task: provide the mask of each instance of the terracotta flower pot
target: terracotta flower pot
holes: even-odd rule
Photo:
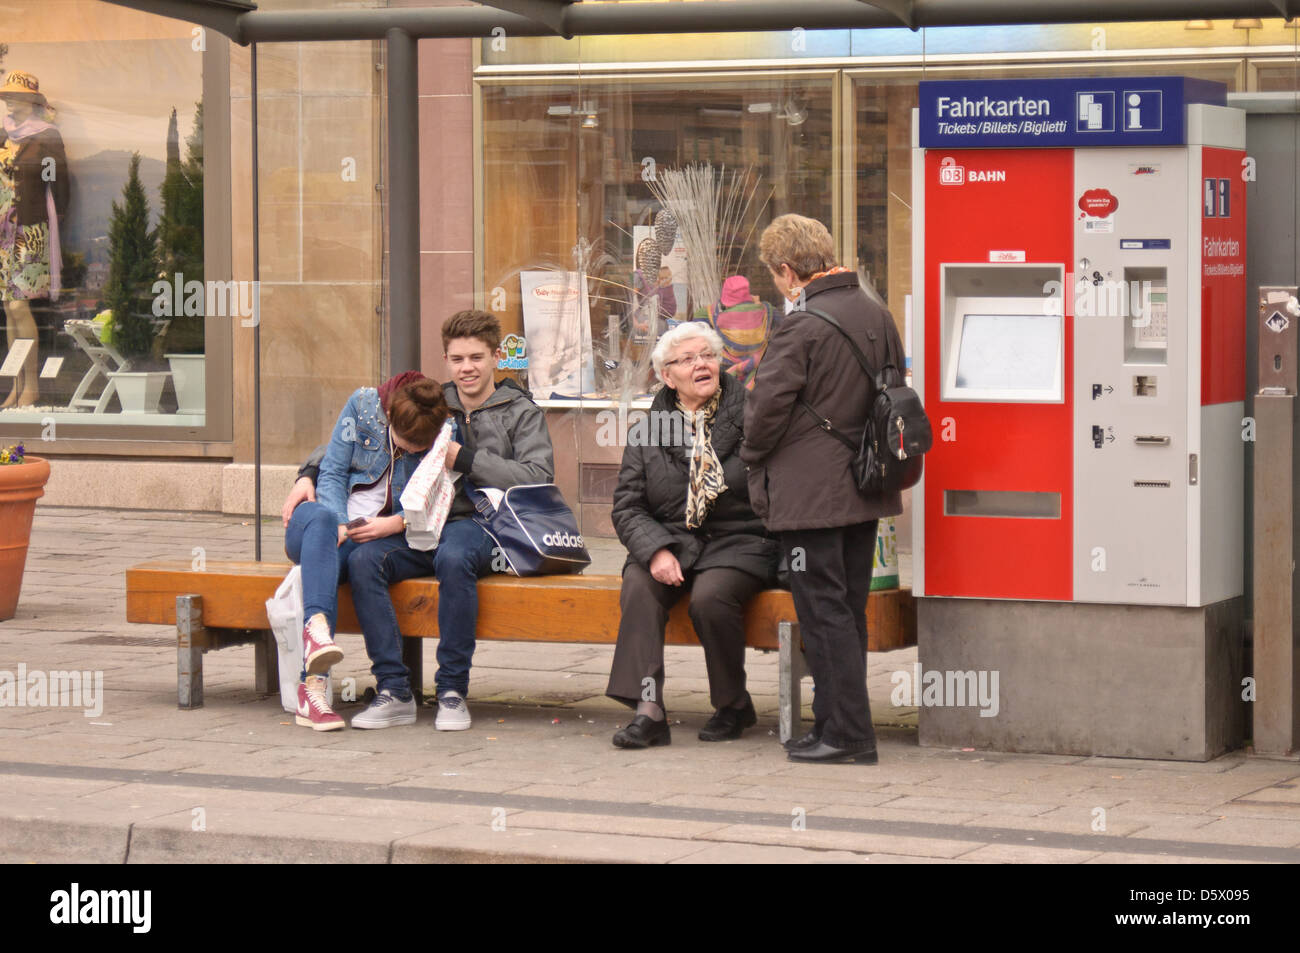
[[[0,465],[0,622],[14,617],[21,587],[36,501],[40,497],[50,474],[50,465],[46,459],[28,455],[22,464]]]

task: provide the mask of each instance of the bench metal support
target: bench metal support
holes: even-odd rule
[[[203,652],[206,636],[202,621],[202,597],[194,594],[177,596],[176,615],[178,658],[178,708],[183,709],[194,709],[203,707]]]
[[[202,597],[196,594],[177,595],[176,606],[176,622],[178,655],[177,670],[178,706],[181,710],[203,708],[203,656],[206,651],[253,643],[255,651],[255,683],[257,691],[263,694],[279,694],[278,649],[270,630],[208,628],[202,621]]]
[[[272,631],[264,630],[260,632],[261,638],[255,642],[255,688],[261,694],[266,695],[279,694],[280,689],[279,674],[278,646]]]
[[[778,623],[779,663],[779,739],[783,743],[802,734],[802,725],[801,679],[807,671],[799,636],[798,622],[782,621]]]

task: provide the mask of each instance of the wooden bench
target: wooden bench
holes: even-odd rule
[[[277,648],[264,608],[290,567],[288,563],[208,562],[203,570],[195,570],[188,561],[157,561],[134,566],[126,572],[127,622],[176,625],[178,652],[178,705],[183,709],[203,706],[202,653],[234,645],[254,645],[256,689],[268,695],[279,691]],[[620,575],[575,575],[519,578],[499,575],[479,580],[478,640],[613,644],[618,636]],[[746,608],[746,642],[752,648],[780,652],[780,729],[783,742],[798,732],[801,712],[800,679],[805,672],[792,598],[786,590],[765,590],[753,598]],[[413,673],[423,672],[423,638],[437,637],[437,582],[432,577],[404,581],[391,587],[391,595],[404,640],[403,659]],[[916,615],[910,589],[873,591],[867,606],[869,650],[882,651],[916,644]],[[684,598],[673,609],[665,635],[668,644],[697,644]],[[339,590],[338,632],[360,633],[348,585]]]

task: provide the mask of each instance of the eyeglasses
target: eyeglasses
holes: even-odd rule
[[[679,366],[686,367],[691,367],[697,364],[705,364],[718,363],[719,357],[710,350],[688,355],[684,355],[676,359],[664,362],[665,367]]]

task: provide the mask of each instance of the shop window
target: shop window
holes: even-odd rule
[[[744,82],[613,81],[484,86],[484,288],[486,304],[501,313],[503,327],[527,356],[527,371],[504,360],[503,372],[519,374],[539,398],[632,399],[652,388],[648,356],[655,340],[670,324],[719,313],[724,281],[734,277],[727,300],[768,313],[766,334],[783,311],[782,301],[758,256],[759,235],[774,217],[793,211],[833,225],[833,168],[830,79],[756,77]],[[581,366],[573,373],[556,373],[556,357],[567,348]],[[691,269],[691,256],[712,263],[711,278]],[[546,322],[571,324],[571,334],[551,333]],[[663,212],[675,210],[680,220],[674,232]],[[682,191],[689,175],[696,190],[688,198]],[[679,202],[665,198],[675,186]]]
[[[119,9],[82,0],[7,0],[5,45],[0,46],[0,100],[5,116],[0,138],[0,297],[6,326],[0,370],[0,424],[172,425],[201,428],[206,420],[205,319],[216,311],[229,318],[252,311],[252,289],[204,280],[202,55],[188,24],[133,13],[124,18]]]
[[[1289,60],[1263,61],[1258,64],[1256,75],[1256,91],[1268,93],[1277,92],[1293,92],[1300,91],[1300,61],[1295,58]]]
[[[857,84],[855,91],[855,159],[856,209],[855,247],[860,267],[878,294],[882,297],[900,326],[905,312],[905,296],[911,293],[911,250],[912,228],[911,199],[911,115],[917,103],[917,87],[914,81],[905,83]]]

